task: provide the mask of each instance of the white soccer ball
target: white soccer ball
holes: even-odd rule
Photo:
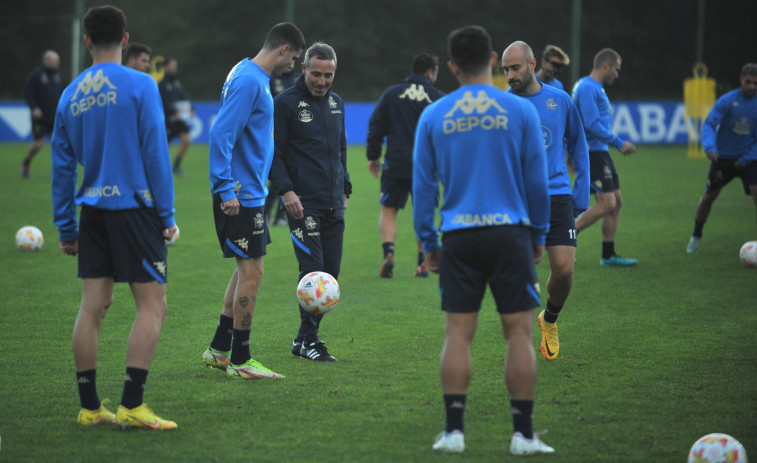
[[[734,438],[726,434],[718,433],[713,433],[704,436],[695,442],[691,448],[688,457],[688,463],[748,463],[746,452],[741,443]]]
[[[757,267],[757,241],[748,241],[741,247],[739,255],[741,261],[745,266],[750,267]]]
[[[42,232],[37,228],[33,226],[25,226],[17,231],[15,239],[17,248],[24,251],[38,251],[43,247],[44,239]]]
[[[317,271],[306,274],[300,281],[297,288],[297,296],[300,306],[307,311],[316,314],[325,314],[334,308],[340,300],[340,290],[339,285],[336,279],[326,272]]]
[[[167,246],[171,246],[175,245],[180,238],[180,233],[178,225],[177,226],[176,232],[170,240],[166,240],[166,244]]]

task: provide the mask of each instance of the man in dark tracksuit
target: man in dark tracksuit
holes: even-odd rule
[[[299,263],[299,278],[312,271],[324,271],[337,278],[340,270],[345,223],[344,214],[352,187],[346,167],[346,138],[344,128],[344,103],[338,95],[330,91],[336,68],[336,55],[332,47],[323,43],[315,43],[306,51],[303,63],[303,74],[294,85],[277,96],[274,102],[274,127],[275,151],[270,176],[272,190],[283,197],[295,253]],[[300,307],[301,325],[292,347],[292,355],[316,361],[336,361],[319,338],[318,331],[323,314],[311,314]]]
[[[391,86],[382,94],[369,122],[367,141],[367,155],[370,171],[375,178],[381,173],[381,209],[379,223],[384,258],[380,274],[381,278],[391,278],[393,274],[395,252],[394,247],[397,231],[397,217],[399,210],[404,208],[412,189],[413,145],[416,125],[422,111],[430,104],[445,94],[433,87],[438,73],[438,59],[431,55],[422,53],[415,56],[412,65],[413,74],[407,77],[404,82]],[[418,241],[418,258],[415,276],[428,277],[422,245]],[[383,167],[380,162],[384,138],[386,138],[387,147]]]
[[[29,147],[23,162],[21,174],[23,178],[28,178],[32,159],[43,146],[45,135],[52,137],[56,111],[60,97],[65,87],[63,80],[59,71],[60,58],[57,52],[48,50],[43,53],[42,65],[30,73],[26,81],[24,92],[24,96],[31,113],[33,142]]]

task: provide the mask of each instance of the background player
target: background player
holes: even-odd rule
[[[180,141],[173,164],[173,174],[178,177],[183,177],[184,173],[181,167],[181,163],[191,143],[191,137],[189,133],[189,123],[194,114],[194,110],[183,86],[178,79],[178,62],[176,58],[167,57],[164,64],[164,77],[159,84],[159,89],[163,104],[166,122],[166,131],[169,142],[178,136]]]
[[[367,140],[367,155],[370,173],[375,177],[381,176],[381,208],[379,224],[384,259],[379,276],[389,279],[393,276],[398,211],[404,208],[412,188],[412,157],[413,139],[418,118],[425,107],[442,96],[442,92],[433,87],[438,73],[438,58],[422,52],[414,57],[412,65],[412,74],[401,83],[389,87],[381,96],[369,121]],[[418,258],[415,276],[428,277],[422,246],[418,240]],[[384,139],[386,137],[387,146],[383,168],[380,161]]]
[[[436,439],[432,449],[449,452],[463,452],[464,411],[471,374],[471,346],[487,282],[493,293],[507,345],[505,375],[514,426],[510,452],[519,455],[555,452],[533,433],[532,419],[537,371],[532,339],[534,311],[540,304],[534,263],[542,258],[549,221],[549,201],[546,157],[538,114],[531,104],[493,86],[492,69],[499,59],[492,48],[490,35],[481,26],[467,26],[449,34],[449,67],[462,87],[427,107],[420,118],[415,138],[413,188],[415,229],[423,243],[429,270],[439,272],[441,303],[446,319],[446,334],[440,369],[447,421],[446,429]],[[443,186],[444,200],[440,210],[443,244],[440,249],[435,218],[439,181]]]
[[[543,52],[540,69],[536,72],[536,76],[541,82],[564,91],[564,85],[557,79],[563,68],[570,64],[570,58],[562,49],[554,45],[547,45]]]
[[[126,49],[125,55],[126,59],[126,66],[142,72],[148,73],[150,68],[150,59],[152,51],[149,47],[143,44],[135,42],[131,42]]]
[[[167,251],[164,239],[170,239],[175,233],[173,181],[158,90],[153,77],[121,65],[122,50],[128,42],[125,14],[114,6],[90,8],[83,18],[85,43],[93,58],[93,65],[81,73],[64,91],[56,115],[52,147],[52,180],[54,220],[60,234],[60,247],[66,255],[78,255],[78,275],[82,280],[82,299],[73,333],[73,349],[81,408],[78,418],[79,424],[90,425],[117,422],[123,426],[137,426],[152,429],[173,429],[177,423],[159,418],[143,401],[145,383],[158,343],[166,311]],[[101,323],[113,301],[115,282],[128,282],[137,306],[137,314],[128,340],[126,375],[121,403],[115,416],[100,403],[96,387],[96,369]],[[83,167],[82,184],[76,192],[78,163]],[[80,224],[77,228],[76,207],[81,205]]]
[[[595,54],[593,71],[589,75],[579,80],[574,87],[572,96],[581,116],[589,149],[591,187],[597,202],[576,219],[576,228],[579,233],[601,218],[602,242],[602,256],[600,262],[601,266],[617,266],[624,267],[636,265],[639,260],[616,255],[614,246],[622,200],[618,175],[609,152],[608,144],[614,145],[624,156],[635,153],[636,147],[629,141],[625,141],[610,132],[611,105],[603,87],[611,85],[618,77],[621,66],[621,56],[612,49],[606,48]]]
[[[757,63],[746,63],[742,69],[740,79],[741,88],[725,94],[718,100],[706,119],[703,127],[702,142],[704,150],[711,162],[706,188],[697,205],[694,230],[687,248],[688,253],[698,252],[701,242],[702,232],[713,205],[723,187],[736,177],[741,178],[746,195],[751,195],[757,208]]]
[[[576,232],[574,218],[589,207],[589,171],[588,150],[579,114],[570,97],[563,91],[544,85],[537,80],[534,71],[536,64],[532,49],[524,42],[516,41],[503,52],[502,66],[510,87],[509,91],[530,101],[536,109],[540,117],[547,156],[551,210],[550,228],[546,240],[546,248],[549,256],[550,274],[547,283],[548,296],[545,309],[537,316],[542,332],[541,351],[546,360],[554,360],[559,355],[559,341],[556,322],[572,287],[576,249]],[[575,168],[576,176],[572,191],[565,160],[566,151]]]

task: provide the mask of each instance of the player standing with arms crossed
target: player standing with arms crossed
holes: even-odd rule
[[[539,314],[538,319],[542,332],[541,349],[542,355],[548,360],[554,360],[559,355],[559,341],[556,321],[571,291],[577,242],[574,218],[587,209],[589,202],[589,170],[588,149],[580,116],[572,100],[565,92],[541,83],[534,74],[536,62],[529,44],[517,40],[505,50],[502,57],[502,67],[511,88],[507,91],[532,102],[540,117],[547,158],[551,204],[551,215],[549,232],[546,239],[546,246],[551,270],[547,283],[548,296],[545,309]],[[565,151],[575,167],[576,176],[572,191],[565,159]]]
[[[449,60],[448,66],[462,86],[426,108],[419,120],[415,138],[413,188],[415,229],[423,243],[429,270],[439,273],[441,304],[446,320],[445,344],[441,355],[440,370],[447,419],[446,429],[436,439],[432,449],[447,452],[464,452],[464,411],[471,374],[471,345],[477,326],[479,310],[488,284],[493,294],[507,346],[505,373],[514,427],[510,450],[515,455],[551,453],[555,450],[543,443],[533,431],[532,419],[537,373],[537,366],[532,339],[534,311],[540,304],[537,278],[534,263],[542,259],[550,211],[546,157],[538,114],[531,104],[493,86],[492,69],[498,60],[488,33],[481,26],[468,26],[454,31],[448,36]],[[440,212],[443,243],[440,248],[435,218],[439,182],[443,185],[444,199]]]

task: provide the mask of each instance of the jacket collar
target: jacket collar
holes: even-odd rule
[[[422,84],[430,86],[432,86],[430,79],[428,79],[425,75],[419,74],[412,74],[405,78],[405,82],[410,82]]]

